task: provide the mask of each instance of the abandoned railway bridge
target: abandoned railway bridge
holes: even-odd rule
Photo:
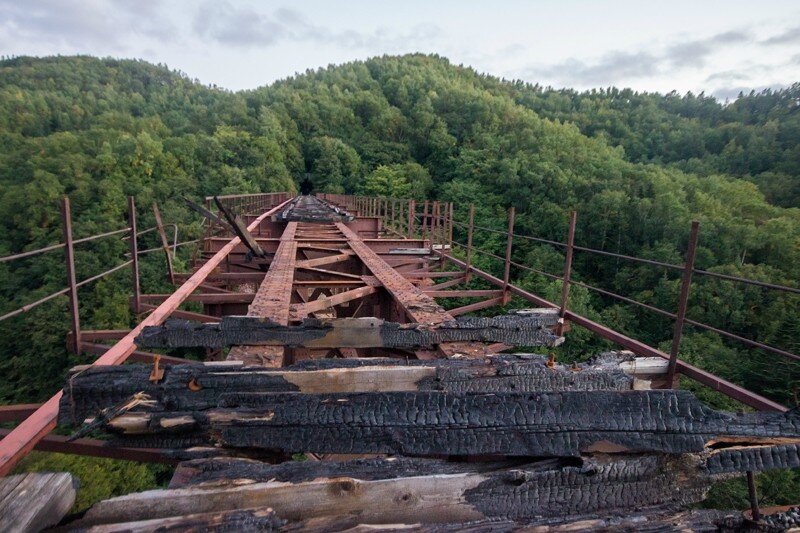
[[[0,259],[4,261],[63,248],[69,287],[1,317],[6,320],[63,294],[71,300],[71,329],[67,341],[72,352],[99,354],[94,363],[72,369],[63,389],[45,403],[0,408],[0,422],[20,422],[0,441],[0,474],[8,476],[19,460],[33,449],[178,464],[169,487],[105,500],[61,525],[71,529],[100,531],[211,528],[338,531],[366,524],[430,531],[462,529],[509,531],[531,525],[580,528],[744,527],[743,518],[712,511],[689,511],[716,478],[747,474],[754,504],[748,518],[759,519],[752,472],[800,466],[800,417],[782,405],[678,359],[684,326],[710,329],[734,341],[795,360],[800,356],[690,319],[685,313],[693,275],[709,275],[794,293],[800,290],[699,270],[693,265],[699,227],[693,225],[684,265],[674,265],[582,247],[575,243],[576,214],[572,215],[564,243],[514,234],[514,209],[509,210],[505,256],[492,256],[504,266],[502,278],[474,266],[474,215],[457,222],[451,203],[333,195],[299,196],[275,193],[208,198],[205,205],[191,204],[207,223],[189,272],[176,272],[172,260],[177,242],[172,243],[155,205],[156,227],[138,231],[133,197],[127,228],[73,241],[68,200],[63,201],[64,243]],[[681,272],[682,282],[677,311],[657,309],[570,279],[574,252],[611,255]],[[0,479],[0,522],[31,531],[61,522],[75,499],[69,474],[20,474]],[[581,285],[674,319],[673,347],[668,354],[570,310],[569,289]],[[78,308],[78,287],[129,266],[133,277],[132,309],[143,319],[131,330],[82,330]],[[565,250],[561,300],[552,303],[511,283],[511,270],[530,268],[511,260],[515,238],[533,239]],[[80,241],[128,235],[130,258],[107,273],[77,282],[72,250]],[[568,341],[571,326],[585,328],[621,348],[566,366],[547,354],[549,348]],[[139,256],[161,250],[166,255],[166,273],[176,290],[167,294],[142,293],[139,282]],[[756,410],[737,414],[713,411],[676,385],[679,376],[697,381]],[[157,231],[163,246],[139,251],[138,238],[145,231]],[[49,434],[58,424],[73,427],[72,438]],[[524,309],[497,311],[512,300],[528,302]],[[203,354],[204,362],[180,358],[188,349]],[[470,299],[456,308],[440,304],[450,298]],[[477,278],[488,288],[462,288]],[[103,440],[85,437],[97,431],[108,436]],[[539,347],[545,355],[518,352]],[[456,226],[465,240],[453,240]]]

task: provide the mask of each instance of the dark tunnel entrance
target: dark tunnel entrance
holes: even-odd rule
[[[300,193],[303,195],[308,195],[313,191],[314,187],[313,183],[310,178],[311,177],[306,176],[300,183]]]

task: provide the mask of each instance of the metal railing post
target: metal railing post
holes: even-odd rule
[[[453,232],[454,206],[453,202],[449,202],[449,214],[448,231],[448,235],[449,253],[453,254],[452,253],[453,249]]]
[[[434,201],[432,208],[433,213],[432,228],[431,235],[432,233],[432,250],[436,244],[439,239],[439,223],[440,205],[439,201]]]
[[[140,311],[141,305],[139,276],[138,253],[137,230],[134,196],[129,196],[129,225],[131,229],[130,245],[132,264],[133,298],[133,310],[137,315]]]
[[[565,261],[562,282],[562,287],[559,316],[564,320],[564,316],[567,310],[569,293],[571,281],[571,274],[574,250],[574,242],[577,218],[577,212],[573,210],[570,214]],[[558,325],[557,334],[562,336],[565,324],[563,322]]]
[[[392,229],[396,234],[396,212],[395,208],[396,200],[392,197],[391,204],[391,225]]]
[[[68,197],[64,197],[62,201],[62,209],[63,231],[65,243],[65,257],[67,278],[69,286],[69,298],[71,319],[72,333],[71,341],[68,345],[68,349],[73,353],[80,353],[81,349],[81,335],[77,287],[74,258],[74,248],[72,231],[70,202]]]
[[[675,382],[675,374],[678,355],[685,321],[691,282],[694,269],[695,258],[699,232],[699,221],[692,221],[686,258],[682,278],[677,311],[676,316],[667,375],[667,383],[670,388],[674,388]]]
[[[503,304],[509,303],[510,299],[509,285],[510,275],[511,258],[513,242],[513,235],[515,220],[515,209],[513,206],[509,208],[508,215],[508,228],[506,248],[503,283]]]
[[[415,214],[416,208],[415,202],[413,199],[409,199],[408,204],[408,237],[413,239],[414,233]]]
[[[470,204],[469,209],[469,218],[468,225],[467,242],[465,276],[465,282],[469,281],[471,277],[471,264],[473,240],[474,224],[474,204]]]
[[[423,238],[425,238],[427,232],[428,222],[428,215],[429,201],[426,199],[423,205],[423,210],[421,224],[421,229]]]

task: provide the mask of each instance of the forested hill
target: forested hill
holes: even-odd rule
[[[708,97],[644,94],[615,89],[586,93],[546,90],[482,75],[434,56],[381,57],[303,73],[260,89],[235,93],[202,85],[184,75],[140,61],[71,57],[6,59],[0,67],[0,255],[61,241],[57,201],[64,193],[72,199],[78,237],[122,224],[126,195],[136,195],[143,211],[155,199],[169,219],[183,222],[181,234],[190,237],[199,230],[178,197],[293,189],[308,173],[318,191],[442,198],[458,202],[462,219],[468,202],[476,202],[478,224],[502,228],[507,206],[516,206],[518,232],[563,240],[569,210],[579,210],[577,242],[598,248],[681,263],[691,218],[702,222],[698,266],[794,286],[800,278],[800,209],[779,206],[797,206],[800,162],[799,88],[749,95],[726,107]],[[0,324],[0,368],[9,378],[0,387],[0,398],[31,401],[48,397],[69,363],[63,353],[64,302]],[[800,349],[800,303],[796,297],[707,281],[692,293],[691,317],[791,350]],[[707,333],[690,332],[683,355],[712,369],[783,401],[792,402],[800,374],[788,365],[778,381],[735,361],[762,360]],[[674,309],[678,279],[658,269],[579,256],[575,267],[579,278],[667,309]],[[18,264],[0,263],[1,312],[65,285],[59,256]],[[574,290],[579,310],[654,344],[669,338],[670,322]],[[124,276],[98,283],[81,291],[82,317],[87,327],[112,328],[130,324]],[[116,264],[125,246],[90,247],[78,256],[79,279]],[[558,274],[564,262],[557,249],[519,245],[516,260]],[[549,297],[557,294],[557,285],[530,274],[517,273],[519,282]],[[157,292],[162,266],[155,263],[144,271],[145,290]],[[13,332],[44,320],[51,326],[24,339]],[[477,238],[484,250],[501,246],[499,236],[487,234]],[[572,350],[602,347],[575,333]]]

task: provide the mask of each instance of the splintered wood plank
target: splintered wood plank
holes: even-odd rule
[[[65,425],[73,425],[124,402],[140,391],[155,399],[164,398],[172,409],[203,411],[216,407],[221,396],[231,393],[299,392],[308,394],[330,392],[376,392],[437,390],[453,393],[533,392],[579,390],[632,390],[637,380],[627,359],[606,353],[597,360],[576,365],[549,364],[548,357],[523,354],[495,356],[482,359],[438,359],[427,362],[386,358],[370,358],[343,360],[332,359],[309,361],[279,369],[235,366],[228,362],[180,365],[167,368],[163,380],[155,384],[148,379],[152,368],[146,365],[91,368],[77,367],[72,371],[61,406],[59,422]],[[194,391],[186,386],[192,380],[195,384]]]
[[[124,414],[108,422],[107,430],[124,435],[120,442],[130,446],[145,446],[151,441],[160,445],[172,439],[180,446],[186,436],[224,448],[279,450],[289,453],[299,452],[360,454],[377,453],[416,455],[483,455],[577,457],[587,453],[623,454],[656,452],[670,454],[703,453],[727,447],[800,446],[800,420],[792,413],[724,413],[707,408],[688,391],[675,390],[625,391],[582,391],[510,393],[457,393],[434,391],[323,394],[269,393],[230,393],[222,396],[218,407],[203,411],[199,417],[190,411],[159,411]]]
[[[0,531],[19,532],[36,532],[59,523],[72,507],[76,497],[77,483],[70,473],[29,473],[0,478]]]
[[[279,518],[271,508],[259,509],[235,509],[206,513],[201,513],[150,519],[144,519],[131,522],[97,525],[87,529],[85,533],[147,533],[173,531],[191,531],[195,532],[214,531],[223,531],[236,532],[240,531],[277,532],[286,524],[286,520]]]
[[[279,245],[269,269],[253,299],[248,309],[248,316],[265,318],[282,325],[288,325],[290,318],[290,308],[297,251],[297,244],[295,238],[298,222],[289,222],[281,237]],[[283,366],[284,350],[283,346],[263,347],[249,347],[233,346],[228,355],[227,360],[240,360],[250,364],[262,366]]]
[[[663,507],[700,501],[710,480],[695,470],[680,467],[680,460],[668,457],[643,456],[609,460],[587,460],[577,466],[556,460],[532,462],[511,467],[496,463],[485,465],[455,464],[433,460],[366,460],[334,464],[323,462],[269,466],[250,461],[232,461],[226,465],[212,464],[226,476],[208,484],[150,491],[113,498],[96,504],[77,525],[81,527],[98,524],[161,518],[200,513],[221,512],[248,507],[273,509],[277,516],[292,521],[321,517],[354,516],[364,524],[419,524],[456,523],[493,518],[525,521],[580,517],[613,512],[623,514],[643,508]]]

